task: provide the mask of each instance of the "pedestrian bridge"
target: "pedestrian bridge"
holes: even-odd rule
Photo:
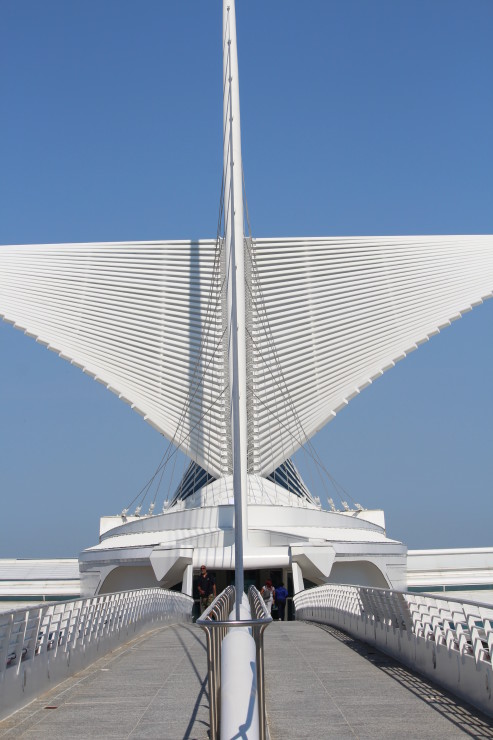
[[[493,724],[491,720],[373,648],[332,627],[301,622],[275,622],[265,631],[265,665],[267,721],[271,740],[307,737],[322,738],[431,738],[435,740],[465,737],[493,738]],[[0,723],[0,737],[51,738],[132,738],[207,739],[209,729],[209,704],[205,637],[203,631],[193,624],[171,624],[158,627],[120,647]]]
[[[331,737],[418,738],[493,737],[492,698],[493,611],[491,606],[367,587],[328,585],[300,592],[295,598],[297,622],[274,622],[264,631],[264,647],[258,642],[258,686],[265,687],[266,729],[270,738]],[[210,701],[209,678],[218,689],[222,671],[208,675],[206,636],[200,627],[191,623],[192,598],[160,589],[146,589],[17,610],[0,616],[0,736],[50,738],[211,738],[211,720],[220,707]],[[206,613],[210,628],[222,630],[234,600],[231,587],[222,593]],[[267,624],[257,616],[266,609],[258,592],[252,586],[252,624]],[[220,643],[209,643],[209,654],[220,658]],[[238,654],[234,651],[231,678],[238,674]],[[238,737],[251,737],[240,718]],[[259,690],[259,717],[263,717],[263,691]],[[232,685],[224,674],[224,683],[230,693]],[[468,701],[487,712],[472,708]]]

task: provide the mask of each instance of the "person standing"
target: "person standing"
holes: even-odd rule
[[[206,565],[201,565],[201,573],[198,582],[198,588],[200,599],[200,613],[202,614],[210,605],[216,596],[216,585],[213,577],[207,573]]]
[[[277,605],[278,609],[278,620],[284,621],[285,617],[285,610],[288,593],[282,582],[275,590],[275,601]]]
[[[261,595],[263,598],[266,606],[268,610],[269,614],[271,614],[272,608],[274,602],[275,596],[275,590],[272,585],[272,581],[267,579],[265,584],[261,591]]]

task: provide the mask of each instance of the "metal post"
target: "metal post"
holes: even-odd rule
[[[230,389],[233,484],[235,508],[235,559],[236,619],[240,620],[240,608],[244,591],[243,548],[247,538],[247,426],[246,389],[245,281],[241,139],[238,67],[236,36],[235,0],[223,0],[223,71],[224,191],[224,219],[227,291],[229,382]]]
[[[210,732],[211,740],[215,740],[216,736],[216,708],[214,680],[214,666],[212,644],[213,635],[210,631],[206,631],[208,666],[209,703],[210,715]]]

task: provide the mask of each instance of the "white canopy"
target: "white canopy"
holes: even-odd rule
[[[493,293],[493,236],[409,236],[247,240],[247,370],[248,455],[250,471],[267,476],[342,409],[354,395],[437,331]],[[227,346],[221,242],[202,241],[0,246],[0,315],[108,386],[212,475],[219,477],[231,471],[227,376],[225,355]]]

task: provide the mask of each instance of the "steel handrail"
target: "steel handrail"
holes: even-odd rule
[[[258,590],[252,585],[249,590],[248,596],[251,612],[256,615],[253,619],[233,620],[227,619],[235,606],[235,590],[234,586],[229,586],[218,596],[196,622],[206,633],[207,641],[208,670],[210,705],[210,740],[215,740],[219,737],[220,717],[221,710],[220,703],[221,679],[221,643],[230,628],[250,628],[256,645],[256,663],[259,718],[259,734],[260,740],[266,740],[266,723],[265,700],[263,635],[267,626],[271,623],[272,619]]]
[[[207,646],[208,672],[210,715],[210,740],[217,740],[219,734],[220,712],[221,664],[221,644],[227,632],[229,626],[228,617],[234,607],[235,597],[235,590],[234,586],[229,586],[221,593],[203,613],[200,618],[196,620],[196,624],[206,632]]]
[[[295,597],[296,618],[334,626],[373,646],[470,703],[492,716],[493,656],[493,605],[426,593],[409,592],[366,586],[327,584],[298,593]]]
[[[256,661],[259,716],[259,736],[260,740],[265,740],[267,733],[267,724],[265,706],[265,687],[264,664],[264,655],[263,634],[268,625],[273,621],[262,597],[257,589],[252,585],[247,593],[252,614],[255,613],[256,619],[252,620],[252,631],[256,646]]]
[[[149,588],[61,601],[47,602],[0,613],[0,719],[26,704],[59,682],[88,666],[91,662],[155,624],[164,622],[181,623],[192,621],[193,599],[187,595],[158,588]]]
[[[168,614],[179,614],[185,619],[191,614],[193,600],[184,594],[157,588],[149,588],[107,594],[91,597],[39,603],[0,613],[0,683],[4,678],[5,670],[24,663],[37,662],[43,654],[49,652],[52,661],[55,653],[77,650],[84,651],[88,642],[96,640],[103,641],[116,632],[146,620]]]
[[[493,667],[493,605],[423,592],[421,593],[346,584],[328,584],[299,592],[294,599],[297,617],[302,619],[328,621],[330,612],[384,625],[410,633],[427,641],[446,646],[448,650],[473,656],[476,664],[485,663]]]
[[[452,594],[449,596],[444,596],[432,591],[409,591],[372,586],[360,586],[353,584],[340,583],[342,584],[323,584],[320,586],[313,586],[297,593],[292,600],[295,602],[299,597],[307,595],[319,589],[327,588],[330,585],[346,588],[371,590],[373,592],[379,592],[385,595],[390,593],[403,595],[412,598],[416,598],[423,597],[440,601],[457,603],[475,607],[480,607],[492,609],[492,603],[453,597],[454,591],[439,592]]]

